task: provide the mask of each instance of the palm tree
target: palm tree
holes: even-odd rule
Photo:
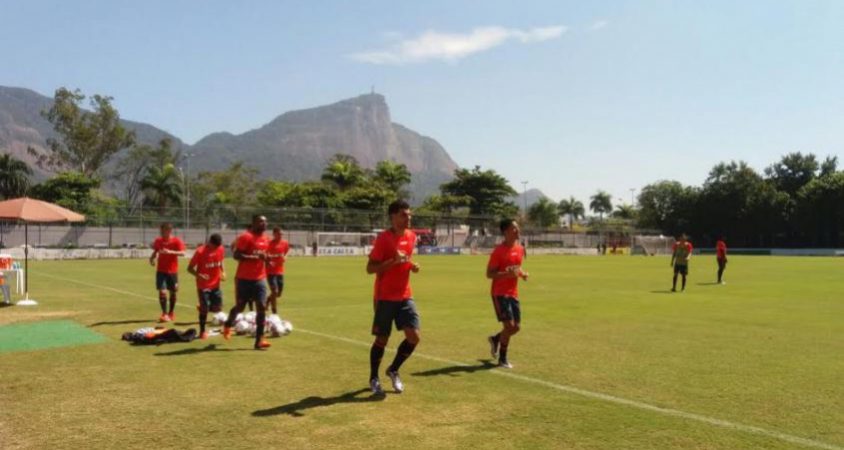
[[[625,204],[617,206],[615,211],[613,211],[612,216],[621,219],[634,219],[638,211],[631,205],[627,205]]]
[[[387,160],[384,160],[377,163],[374,174],[374,178],[384,184],[390,190],[395,193],[401,198],[406,198],[407,192],[402,188],[411,182],[411,174],[405,164],[401,164]]]
[[[604,191],[600,190],[590,198],[590,208],[593,212],[598,213],[601,220],[603,219],[603,214],[608,213],[612,211],[612,207],[611,198],[610,194]]]
[[[23,161],[17,159],[8,154],[2,154],[0,157],[0,196],[6,199],[20,197],[26,194],[30,184],[29,178],[33,173],[30,167]]]
[[[574,221],[585,216],[585,211],[583,203],[571,196],[568,200],[564,199],[559,202],[558,209],[559,214],[569,216],[569,226],[573,225]]]
[[[141,188],[148,204],[155,206],[158,210],[159,214],[164,215],[169,204],[179,204],[181,200],[182,190],[182,180],[173,164],[166,164],[161,167],[149,167],[145,176],[141,181]]]
[[[321,180],[333,183],[342,191],[343,191],[360,184],[366,179],[365,173],[357,161],[353,156],[344,154],[336,154],[328,162],[322,173]]]

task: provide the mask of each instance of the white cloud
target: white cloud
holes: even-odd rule
[[[427,62],[433,60],[439,60],[454,62],[475,53],[485,51],[503,44],[508,41],[516,41],[524,44],[540,42],[560,37],[567,29],[563,26],[538,27],[525,30],[494,27],[478,27],[467,33],[446,33],[435,31],[427,31],[415,38],[403,40],[386,49],[361,52],[348,55],[352,59],[362,62],[374,64],[389,64],[396,65]]]
[[[596,31],[604,28],[608,26],[609,22],[605,20],[599,20],[595,22],[589,27],[589,30],[594,31]]]

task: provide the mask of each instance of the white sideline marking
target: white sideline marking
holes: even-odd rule
[[[598,392],[591,391],[571,386],[559,384],[510,372],[502,369],[488,371],[493,374],[589,398],[622,405],[634,408],[658,413],[664,415],[686,419],[720,427],[768,437],[791,443],[808,447],[830,450],[844,450],[844,447],[754,426],[737,423],[702,415],[669,408],[665,408],[641,402]],[[135,297],[150,300],[150,297],[132,292],[43,273],[38,275],[70,282],[85,286],[112,291],[118,293]],[[372,343],[298,328],[295,331],[364,347],[370,347]],[[471,366],[465,363],[416,352],[413,355],[429,360],[459,366]],[[178,302],[177,306],[194,309],[194,307]]]

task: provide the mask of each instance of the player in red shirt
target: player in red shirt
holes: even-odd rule
[[[404,332],[405,338],[399,346],[395,358],[385,373],[391,380],[394,390],[398,393],[402,393],[404,387],[398,373],[399,368],[412,353],[420,340],[420,319],[413,300],[409,280],[411,272],[418,273],[421,267],[411,260],[416,241],[416,235],[409,228],[412,215],[409,204],[402,199],[389,204],[388,211],[391,227],[378,235],[371,251],[366,268],[367,274],[376,274],[374,290],[374,315],[372,333],[375,337],[370,353],[370,387],[374,395],[384,395],[378,375],[380,365],[394,322],[397,329]]]
[[[177,300],[178,282],[178,256],[184,256],[185,245],[181,239],[172,235],[172,224],[163,222],[160,226],[160,237],[156,238],[152,245],[153,251],[149,259],[149,264],[156,267],[156,288],[159,293],[159,301],[162,312],[158,322],[174,321],[174,308]],[[167,296],[169,290],[169,311],[167,307]]]
[[[498,366],[508,369],[514,367],[508,362],[507,354],[510,338],[520,331],[520,305],[518,297],[518,285],[519,277],[527,282],[529,275],[521,267],[524,256],[524,248],[519,244],[520,228],[516,221],[512,219],[505,219],[500,222],[499,227],[504,237],[504,241],[495,248],[490,256],[486,271],[487,278],[492,280],[491,292],[493,304],[498,321],[502,323],[502,330],[494,336],[488,336],[492,358],[498,357]]]
[[[286,260],[286,256],[289,251],[289,244],[287,240],[282,239],[283,235],[281,228],[278,226],[273,227],[273,239],[269,242],[267,268],[268,278],[267,278],[270,289],[270,295],[268,301],[271,307],[272,314],[277,314],[277,300],[281,297],[284,287],[284,264]]]
[[[727,246],[723,236],[721,236],[716,243],[716,258],[718,266],[717,279],[718,284],[726,284],[722,279],[723,274],[727,264]]]
[[[223,335],[226,340],[230,338],[233,324],[236,317],[241,312],[248,301],[254,301],[257,308],[255,350],[262,350],[268,348],[271,344],[263,338],[267,297],[267,288],[266,281],[267,275],[266,266],[269,241],[264,233],[267,227],[267,218],[261,215],[255,215],[252,219],[252,223],[250,229],[240,235],[235,243],[234,259],[238,261],[235,283],[236,304],[231,310],[224,326]]]
[[[681,234],[675,243],[672,248],[672,258],[670,263],[674,270],[672,289],[672,292],[676,292],[676,287],[678,274],[682,275],[682,291],[685,291],[689,262],[692,256],[693,248],[692,244],[687,240],[687,236],[685,234]]]
[[[196,282],[198,294],[198,305],[200,332],[200,339],[207,339],[208,335],[205,330],[208,312],[220,312],[222,308],[222,292],[220,288],[220,282],[225,281],[226,277],[223,265],[225,250],[222,244],[222,236],[216,233],[210,236],[207,243],[197,248],[187,268],[188,272],[196,277]]]

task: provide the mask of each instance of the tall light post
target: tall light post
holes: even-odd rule
[[[526,218],[527,216],[527,211],[528,207],[527,206],[526,187],[528,183],[528,181],[520,181],[523,186],[523,198],[524,212]]]
[[[190,159],[195,153],[185,152],[186,172],[184,177],[185,201],[185,215],[186,229],[190,229],[190,203],[191,199],[190,190]]]
[[[631,198],[631,207],[635,207],[635,194],[636,188],[630,188]]]

